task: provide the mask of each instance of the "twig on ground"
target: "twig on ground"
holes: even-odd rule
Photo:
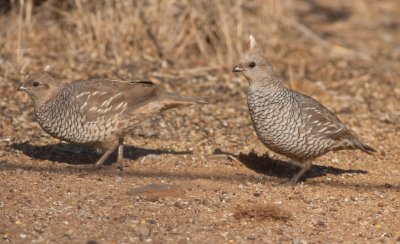
[[[351,49],[335,44],[323,39],[305,25],[299,22],[289,18],[287,18],[283,16],[280,16],[275,18],[276,19],[283,24],[290,27],[294,28],[299,31],[305,36],[309,38],[317,44],[325,48],[330,49],[337,54],[344,55],[357,56],[355,57],[367,58],[366,55]]]

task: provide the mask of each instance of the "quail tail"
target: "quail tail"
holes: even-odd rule
[[[352,135],[352,139],[351,140],[355,148],[356,148],[368,154],[372,155],[372,154],[377,151],[373,148],[363,143],[362,142],[359,138],[353,131],[349,130],[350,134]]]
[[[163,93],[163,98],[160,102],[164,105],[162,110],[167,110],[173,108],[183,107],[188,106],[195,104],[206,104],[208,103],[207,99],[203,98],[188,96],[183,96],[170,93],[165,93],[164,95]]]

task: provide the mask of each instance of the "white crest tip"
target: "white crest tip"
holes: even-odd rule
[[[249,38],[249,48],[250,50],[255,48],[256,44],[256,41],[253,35],[250,35]]]

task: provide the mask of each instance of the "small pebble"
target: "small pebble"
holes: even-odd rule
[[[252,241],[256,240],[256,237],[252,235],[251,236],[247,236],[247,240],[251,240]]]
[[[317,222],[317,224],[318,226],[324,228],[328,227],[327,226],[327,225],[324,221],[320,220]]]

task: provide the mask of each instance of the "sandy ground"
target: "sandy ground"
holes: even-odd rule
[[[27,96],[16,91],[17,79],[1,80],[0,113],[0,242],[113,243],[145,242],[150,243],[279,243],[334,243],[339,242],[400,243],[400,65],[399,3],[382,0],[382,4],[372,3],[372,16],[353,11],[351,6],[340,12],[297,10],[299,20],[325,39],[369,56],[360,59],[326,58],[323,53],[305,56],[306,67],[299,84],[306,93],[315,97],[331,109],[368,144],[377,149],[376,156],[370,156],[358,151],[345,151],[328,154],[316,160],[306,179],[293,189],[286,184],[297,168],[288,163],[287,159],[268,150],[258,141],[251,124],[246,105],[246,81],[224,70],[219,72],[226,75],[210,74],[199,76],[182,82],[177,78],[163,81],[163,85],[182,94],[210,97],[210,104],[170,111],[143,123],[126,141],[123,172],[117,169],[111,164],[99,170],[92,167],[99,156],[90,148],[63,143],[45,134],[34,121],[31,101]],[[284,60],[286,55],[310,55],[307,51],[285,54],[272,58],[283,78],[288,79],[290,66]],[[303,49],[308,50],[313,46],[311,41]]]

